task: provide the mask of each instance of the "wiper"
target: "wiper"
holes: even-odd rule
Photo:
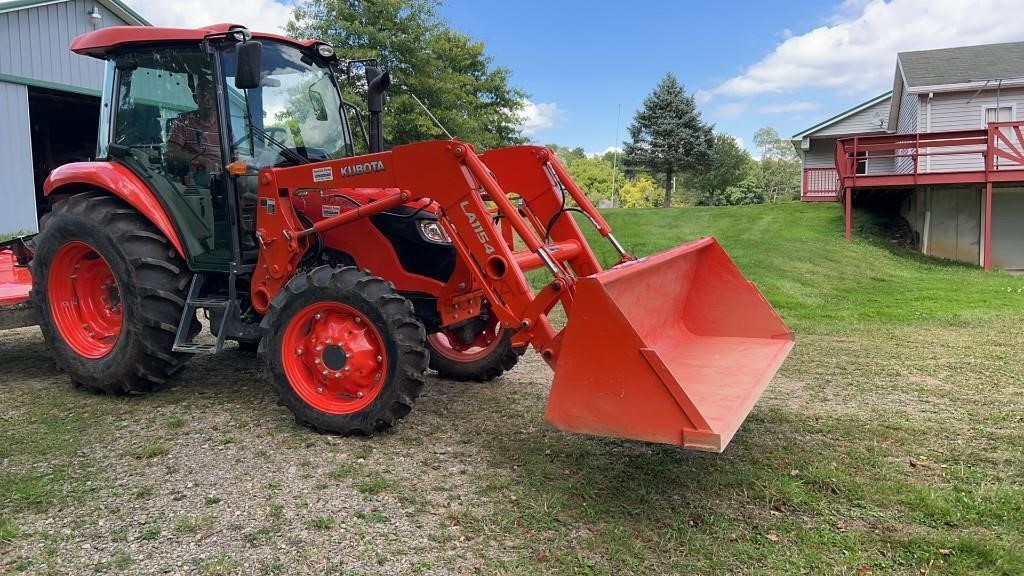
[[[251,130],[252,130],[269,142],[273,144],[280,149],[285,156],[294,161],[296,161],[300,164],[309,164],[311,161],[279,141],[262,129],[256,126],[250,121],[249,125]]]

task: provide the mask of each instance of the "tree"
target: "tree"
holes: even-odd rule
[[[735,205],[758,204],[764,202],[762,184],[759,179],[757,170],[755,168],[746,178],[723,191],[716,200],[719,205]]]
[[[318,38],[332,44],[342,59],[376,58],[392,74],[394,83],[389,95],[385,120],[385,140],[393,145],[445,137],[409,94],[416,94],[451,134],[482,148],[490,148],[523,142],[520,132],[521,112],[527,94],[510,85],[510,72],[505,68],[493,66],[491,58],[485,54],[483,44],[449,28],[437,15],[434,2],[427,0],[305,0],[295,8],[287,28],[289,34],[298,38]],[[347,87],[358,99],[365,95],[365,86],[352,80]]]
[[[645,100],[642,109],[638,111],[629,127],[631,142],[625,142],[623,161],[631,169],[642,169],[655,174],[664,175],[665,186],[663,207],[671,207],[671,194],[673,175],[706,167],[712,161],[714,148],[714,135],[711,127],[702,120],[693,97],[688,95],[673,74],[669,73]]]
[[[619,190],[619,196],[621,200],[621,206],[625,208],[643,208],[656,206],[665,193],[650,176],[644,175],[636,179],[622,184]]]
[[[693,175],[688,183],[700,192],[701,204],[714,205],[722,203],[720,196],[728,189],[737,185],[749,176],[755,168],[755,164],[749,153],[739,146],[735,138],[725,134],[715,134],[713,160],[709,169]]]
[[[790,143],[781,139],[775,129],[765,126],[754,133],[754,141],[762,155],[759,164],[759,179],[761,184],[764,201],[775,202],[781,199],[793,199],[799,196],[800,186],[800,160]]]

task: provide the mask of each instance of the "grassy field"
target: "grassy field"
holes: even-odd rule
[[[148,397],[115,399],[74,393],[49,363],[35,329],[0,333],[0,501],[0,573],[351,574],[355,573],[666,574],[1024,574],[1024,278],[929,259],[902,250],[876,234],[866,214],[852,243],[841,240],[841,212],[835,204],[607,211],[618,237],[638,255],[714,234],[782,315],[799,339],[793,354],[724,454],[714,456],[670,447],[558,433],[541,421],[549,374],[534,354],[497,383],[467,386],[434,379],[412,414],[395,433],[367,440],[317,436],[288,422],[250,360],[237,353],[195,360],[177,388]],[[604,259],[612,258],[607,245],[594,241]]]

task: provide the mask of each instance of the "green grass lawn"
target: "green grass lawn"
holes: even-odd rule
[[[519,514],[504,518],[550,540],[534,546],[513,571],[549,569],[553,561],[563,573],[635,573],[926,574],[1024,574],[1024,381],[1021,368],[1024,357],[1024,278],[928,258],[901,249],[877,233],[877,223],[867,214],[858,214],[854,241],[843,240],[841,210],[834,204],[783,204],[766,206],[605,211],[606,217],[628,249],[642,256],[701,236],[714,235],[797,333],[797,348],[723,456],[679,452],[675,449],[541,433],[529,439],[499,434],[497,452],[522,469]],[[610,245],[591,237],[605,264],[615,261]],[[550,559],[549,552],[567,548],[575,553]],[[588,532],[587,545],[574,545],[580,530]]]
[[[535,354],[507,376],[485,385],[432,380],[411,415],[393,432],[370,440],[324,437],[293,425],[285,409],[277,407],[256,361],[235,352],[194,359],[174,389],[142,397],[110,398],[75,392],[52,366],[37,332],[0,332],[1,389],[7,396],[0,404],[0,573],[44,573],[352,574],[356,573],[667,574],[1021,575],[1024,567],[1024,278],[926,258],[900,249],[881,236],[869,215],[857,214],[855,239],[846,243],[837,204],[606,211],[620,241],[640,256],[705,235],[714,235],[781,314],[798,339],[793,353],[723,454],[558,432],[542,421],[550,374]],[[605,263],[615,260],[606,241],[592,239]]]

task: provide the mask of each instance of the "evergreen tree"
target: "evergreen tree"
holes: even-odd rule
[[[688,95],[673,74],[669,73],[645,100],[642,108],[635,116],[629,130],[632,141],[624,143],[623,162],[633,170],[644,170],[654,174],[664,174],[665,190],[663,207],[671,206],[672,181],[675,174],[690,172],[710,165],[714,152],[714,135],[711,127],[702,120],[693,97]]]

